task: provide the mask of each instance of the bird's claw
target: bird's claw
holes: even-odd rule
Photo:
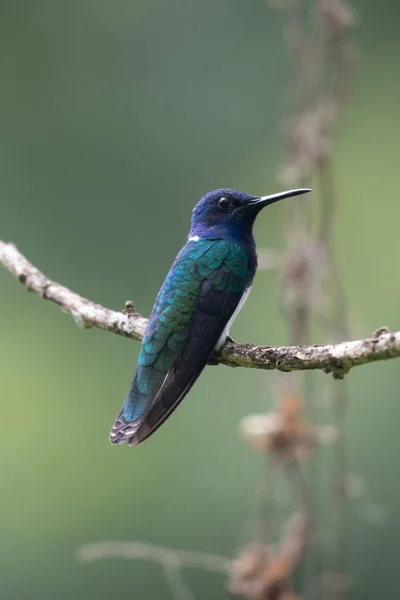
[[[214,366],[216,366],[220,364],[220,362],[216,355],[215,356],[215,352],[209,359],[207,363],[207,365]],[[224,345],[228,343],[231,343],[236,344],[235,340],[228,335],[225,340]]]
[[[215,356],[213,354],[209,359],[207,363],[207,365],[212,366],[218,366],[216,365],[220,364],[217,358],[213,357]]]

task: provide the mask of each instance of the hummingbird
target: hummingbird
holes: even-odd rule
[[[193,210],[190,231],[186,243],[177,256],[157,296],[142,341],[136,370],[121,410],[110,432],[110,443],[115,444],[127,443],[131,446],[138,445],[152,435],[172,413],[188,393],[206,366],[213,363],[212,355],[222,347],[226,341],[232,324],[248,297],[257,267],[257,254],[253,231],[255,219],[262,209],[282,199],[303,194],[312,190],[301,188],[266,196],[254,196],[234,189],[219,189],[208,193],[202,197]]]

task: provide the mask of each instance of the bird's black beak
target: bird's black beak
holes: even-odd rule
[[[258,198],[250,203],[250,206],[253,206],[255,209],[260,210],[264,207],[279,201],[286,198],[296,196],[302,194],[313,191],[308,188],[300,188],[298,189],[290,190],[275,194]]]

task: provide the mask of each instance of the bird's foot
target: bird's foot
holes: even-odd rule
[[[220,362],[218,358],[218,352],[220,351],[216,351],[209,359],[207,363],[207,365],[214,366],[216,366],[220,364]],[[236,344],[235,340],[229,336],[227,336],[224,343],[222,347],[227,343],[231,343]]]
[[[212,355],[209,359],[207,363],[207,365],[212,366],[216,366],[220,364],[218,359],[213,356],[215,355]]]

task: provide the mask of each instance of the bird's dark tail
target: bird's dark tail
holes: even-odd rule
[[[136,445],[138,442],[135,435],[142,424],[151,407],[158,392],[165,378],[165,374],[149,366],[137,368],[127,395],[121,410],[111,430],[109,438],[111,443],[115,445],[122,444],[126,442],[130,445]]]
[[[110,443],[115,445],[122,444],[128,441],[134,431],[131,423],[127,423],[123,415],[123,409],[122,409],[117,417],[115,422],[111,429],[109,437]]]

